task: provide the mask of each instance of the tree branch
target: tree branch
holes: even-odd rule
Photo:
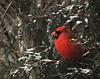
[[[3,21],[8,10],[14,1],[15,0],[12,0],[7,7],[4,13],[0,23],[0,27],[2,25]]]

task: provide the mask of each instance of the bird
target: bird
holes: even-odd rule
[[[55,31],[50,34],[52,35],[50,36],[55,37],[54,42],[55,48],[57,52],[61,57],[62,59],[67,60],[76,60],[81,58],[84,53],[84,49],[82,45],[75,42],[72,42],[71,39],[74,35],[75,37],[75,35],[71,30],[67,29],[63,26],[58,26],[55,30]]]

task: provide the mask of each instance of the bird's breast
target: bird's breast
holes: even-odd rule
[[[57,51],[61,56],[63,59],[70,59],[68,60],[76,58],[82,55],[83,54],[83,50],[81,46],[77,44],[72,44],[70,40],[63,35],[62,36],[55,40],[55,46]]]
[[[69,42],[69,40],[63,39],[61,40],[55,40],[55,46],[57,51],[62,57],[63,58],[65,59],[68,55],[68,54],[70,51],[71,46]]]

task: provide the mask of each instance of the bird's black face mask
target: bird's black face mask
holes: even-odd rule
[[[61,31],[56,31],[54,32],[58,35],[54,37],[56,38],[57,40],[58,38],[61,33]]]

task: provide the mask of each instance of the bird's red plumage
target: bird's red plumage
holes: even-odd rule
[[[55,30],[58,31],[62,31],[58,38],[54,40],[55,47],[57,51],[61,56],[63,59],[70,60],[76,59],[81,57],[84,52],[84,50],[81,45],[76,43],[72,43],[69,38],[69,34],[68,36],[65,30],[64,29],[66,28],[62,27],[59,27]],[[54,34],[54,33],[53,32],[53,34]]]

